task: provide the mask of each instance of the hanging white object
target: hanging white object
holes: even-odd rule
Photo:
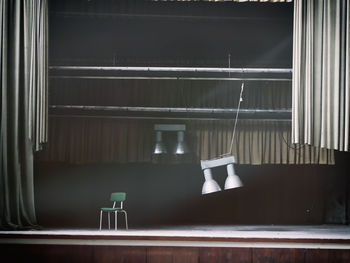
[[[189,152],[188,146],[187,145],[184,140],[184,131],[180,130],[182,131],[177,131],[177,143],[175,147],[174,152],[176,154],[184,154]]]
[[[202,188],[202,194],[206,194],[221,191],[221,188],[213,178],[212,175],[211,168],[226,165],[227,167],[228,176],[225,183],[225,190],[239,187],[243,186],[243,184],[240,179],[235,173],[233,164],[235,163],[235,159],[234,156],[227,156],[229,157],[224,157],[212,160],[201,160],[201,167],[204,173],[205,181]]]
[[[162,140],[162,131],[156,131],[156,141],[153,152],[155,154],[166,154],[167,152],[166,148]]]
[[[230,189],[241,187],[243,186],[243,184],[239,177],[235,173],[234,169],[234,165],[232,164],[228,164],[227,167],[227,171],[228,175],[225,182],[225,186],[224,188],[225,190]]]
[[[156,132],[156,142],[155,144],[153,153],[156,154],[163,154],[167,153],[166,147],[165,146],[162,140],[162,132],[177,132],[177,143],[174,150],[174,154],[180,155],[183,154],[188,153],[189,151],[188,147],[184,139],[184,133],[186,129],[186,125],[184,124],[156,124],[154,125],[154,129]]]
[[[240,96],[238,104],[238,107],[234,124],[230,147],[230,151],[216,159],[210,160],[204,160],[206,161],[201,160],[201,166],[203,171],[204,169],[205,182],[202,189],[202,194],[206,194],[222,190],[212,177],[210,168],[226,165],[227,167],[227,171],[228,175],[225,182],[224,190],[231,189],[241,187],[244,185],[243,184],[239,177],[235,174],[234,167],[235,160],[234,156],[228,156],[232,152],[235,133],[241,102],[243,101],[242,96],[244,87],[244,83],[242,83],[241,88]]]
[[[207,169],[205,169],[204,172],[205,181],[202,188],[202,195],[216,192],[221,191],[221,189],[217,182],[212,178],[212,176],[211,169],[209,168]]]

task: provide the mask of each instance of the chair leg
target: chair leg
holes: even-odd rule
[[[126,228],[128,231],[128,224],[127,215],[126,211],[123,211],[125,215],[125,220]]]
[[[108,212],[108,228],[110,231],[110,212]]]
[[[117,230],[117,221],[118,211],[115,211],[115,230]]]
[[[100,225],[99,230],[103,229],[102,228],[102,220],[103,212],[101,209],[100,214]]]

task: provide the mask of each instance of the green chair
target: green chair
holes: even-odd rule
[[[106,208],[108,207],[101,208],[100,213],[100,231],[102,228],[102,222],[103,212],[107,212],[108,214],[108,227],[110,230],[110,213],[113,212],[114,212],[115,216],[115,230],[117,230],[117,218],[118,212],[124,213],[125,217],[125,225],[127,230],[128,228],[127,214],[126,212],[123,208],[123,203],[126,199],[126,193],[124,192],[116,192],[111,194],[110,201],[114,202],[113,203],[113,207]],[[120,203],[120,206],[116,206],[117,203]]]

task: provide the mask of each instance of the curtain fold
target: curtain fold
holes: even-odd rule
[[[238,2],[270,2],[274,3],[285,2],[291,2],[294,0],[233,0],[231,1]],[[222,0],[220,1],[224,1],[226,0]],[[214,0],[212,0],[214,1],[216,1]],[[216,0],[217,1],[219,0]]]
[[[231,120],[141,120],[95,117],[73,117],[68,116],[54,116],[50,117],[49,142],[43,151],[36,155],[36,160],[43,161],[81,163],[102,162],[168,162],[172,163],[181,162],[199,162],[199,160],[214,158],[229,151],[233,127],[234,115]],[[53,78],[50,82],[50,99],[52,105],[82,105],[166,107],[205,108],[226,108],[233,109],[237,108],[241,84],[241,81],[209,81],[139,80],[63,79]],[[238,120],[233,153],[240,164],[334,164],[334,154],[332,150],[320,149],[318,147],[294,145],[291,142],[291,123],[287,121]],[[243,96],[242,108],[275,110],[291,108],[292,96],[291,82],[283,81],[246,81]],[[191,149],[191,155],[184,157],[171,155],[163,156],[152,155],[152,149],[155,139],[153,127],[157,123],[182,123],[186,124],[185,138]],[[176,133],[167,133],[162,136],[170,152],[176,141]]]
[[[237,108],[241,85],[241,81],[212,81],[198,80],[194,81],[184,80],[121,80],[99,79],[66,79],[52,78],[50,81],[50,105],[88,105],[111,106],[120,106],[161,107],[216,108]],[[290,109],[292,93],[291,82],[287,81],[245,81],[242,108],[263,109]]]
[[[1,94],[1,127],[0,150],[0,228],[7,229],[37,228],[34,200],[33,151],[39,149],[39,145],[45,141],[47,130],[47,99],[47,57],[46,53],[47,41],[47,6],[45,0],[26,1],[14,0],[0,0],[0,24],[1,44],[0,48]],[[34,106],[35,111],[31,110]]]
[[[294,0],[294,32],[293,55],[293,104],[292,137],[293,142],[312,145],[319,147],[344,151],[349,151],[350,91],[349,79],[350,75],[350,66],[349,62],[350,44],[349,36],[350,32],[350,0]]]
[[[270,2],[274,3],[285,2],[291,2],[294,0],[201,0],[204,2]],[[152,0],[155,1],[173,1],[184,2],[197,1],[201,1],[199,0]]]
[[[233,125],[233,120],[189,120],[183,121],[145,120],[72,117],[52,117],[50,121],[49,135],[50,141],[43,151],[37,153],[36,160],[40,161],[78,163],[93,163],[114,162],[118,163],[139,162],[168,163],[199,163],[199,161],[215,158],[229,151]],[[251,164],[255,165],[266,164],[334,164],[334,151],[306,145],[291,145],[291,122],[285,121],[239,120],[237,127],[232,153],[236,158],[238,164]],[[178,157],[170,152],[176,143],[176,132],[163,133],[163,140],[170,154],[160,156],[152,154],[155,140],[155,134],[153,127],[155,123],[181,123],[186,124],[185,140],[190,148],[190,154]]]

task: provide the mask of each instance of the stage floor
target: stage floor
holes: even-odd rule
[[[289,248],[344,249],[350,249],[350,226],[340,225],[306,225],[302,226],[286,225],[229,225],[211,226],[193,226],[163,227],[151,229],[132,229],[127,230],[121,229],[116,230],[78,229],[61,229],[18,231],[0,231],[0,244],[41,244],[64,245],[105,245],[128,246],[169,246],[192,247],[258,247]]]
[[[101,230],[95,229],[47,229],[39,230],[17,231],[0,231],[1,236],[8,235],[41,236],[45,235],[58,236],[92,236],[121,237],[130,236],[157,237],[198,237],[221,238],[270,238],[277,239],[281,238],[296,239],[331,239],[350,240],[350,226],[342,225],[219,225],[212,226],[210,225],[194,225],[192,226],[171,226],[167,227],[135,229],[131,228],[128,230],[121,228],[114,230],[114,228]]]

